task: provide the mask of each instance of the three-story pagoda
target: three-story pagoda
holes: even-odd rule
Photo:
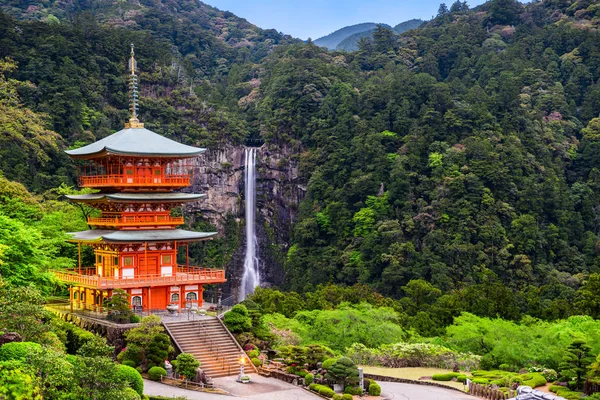
[[[223,270],[189,266],[188,243],[210,240],[217,232],[199,232],[176,229],[184,222],[183,217],[171,215],[171,208],[199,199],[205,195],[175,192],[190,185],[194,162],[205,149],[184,145],[161,136],[145,128],[137,117],[137,86],[136,65],[132,47],[130,69],[131,118],[124,129],[92,144],[65,152],[78,163],[80,187],[100,189],[99,193],[67,196],[71,201],[84,203],[100,210],[101,216],[88,218],[88,224],[95,229],[72,233],[71,241],[79,245],[79,267],[71,271],[56,271],[55,275],[62,281],[70,284],[70,299],[72,307],[99,310],[115,289],[123,289],[130,295],[131,307],[138,310],[165,310],[168,304],[177,305],[180,311],[186,305],[202,306],[203,285],[226,282]],[[81,267],[81,245],[92,246],[95,256],[95,265],[85,268]],[[186,246],[186,265],[177,265],[178,248]]]

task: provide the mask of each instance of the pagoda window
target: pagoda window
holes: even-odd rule
[[[80,292],[80,299],[81,301],[85,301],[85,292]]]
[[[171,265],[172,263],[172,255],[170,254],[166,255],[163,255],[162,258],[162,264],[165,265]]]
[[[142,305],[142,297],[140,296],[133,296],[132,299],[132,305],[135,307],[141,307]]]
[[[172,293],[171,295],[170,302],[174,303],[178,303],[180,297],[178,293]]]
[[[127,279],[134,278],[134,268],[123,268],[122,271],[122,277],[123,279]]]
[[[189,301],[196,301],[198,297],[196,292],[190,292],[186,294],[186,300]]]
[[[133,265],[133,256],[124,256],[123,259],[123,267],[132,267]]]

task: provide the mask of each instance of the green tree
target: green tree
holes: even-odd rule
[[[343,386],[350,385],[356,385],[359,381],[359,373],[358,369],[354,363],[347,357],[340,357],[330,368],[325,375],[326,379],[330,382],[343,384]]]
[[[248,332],[252,327],[252,319],[248,315],[248,309],[242,304],[238,304],[233,306],[231,310],[224,315],[223,322],[231,332],[235,333]]]
[[[588,368],[593,361],[591,353],[591,347],[582,339],[576,339],[569,345],[565,351],[559,367],[560,375],[573,381],[577,390],[583,388],[583,383],[587,376]]]
[[[200,362],[191,354],[182,353],[177,356],[176,361],[175,368],[177,372],[188,380],[192,379],[196,374],[197,369],[200,365]]]

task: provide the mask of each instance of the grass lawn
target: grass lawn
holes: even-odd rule
[[[430,377],[434,374],[452,372],[452,370],[433,368],[391,368],[367,366],[360,366],[365,373],[387,376],[406,379],[417,380],[423,376],[428,376]],[[457,388],[462,390],[466,387],[461,382],[447,381],[436,381],[428,380],[447,386]]]

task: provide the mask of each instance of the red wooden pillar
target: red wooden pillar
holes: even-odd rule
[[[181,285],[179,287],[179,312],[181,313],[183,309],[184,301],[183,303],[184,295],[184,287],[185,286]]]
[[[147,289],[148,304],[149,314],[151,314],[152,307],[151,306],[151,289],[149,286]]]

